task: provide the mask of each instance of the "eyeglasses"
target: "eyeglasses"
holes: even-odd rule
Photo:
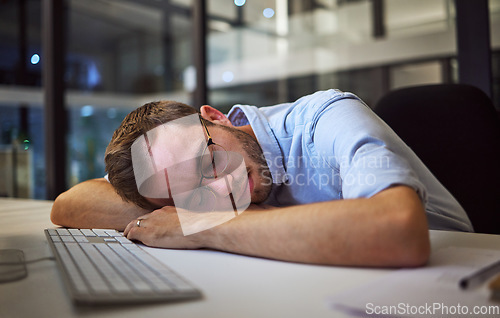
[[[207,143],[204,149],[200,158],[200,170],[202,177],[202,181],[204,177],[210,179],[216,178],[225,171],[228,165],[229,160],[229,156],[225,148],[215,143],[212,138],[206,125],[200,115],[199,117],[202,125],[204,129],[207,136]]]
[[[199,119],[207,136],[207,143],[200,158],[199,166],[201,177],[198,186],[191,194],[187,202],[186,208],[191,211],[200,212],[204,212],[213,211],[217,200],[217,196],[211,188],[207,186],[201,186],[204,179],[218,179],[226,170],[229,163],[229,156],[225,148],[219,145],[214,142],[206,125],[200,115]],[[233,210],[237,214],[236,204],[235,203],[228,180],[224,178],[225,183],[229,193],[229,196]]]

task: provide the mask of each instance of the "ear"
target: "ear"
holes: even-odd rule
[[[226,126],[233,127],[232,123],[229,120],[223,113],[216,109],[208,105],[203,105],[200,109],[200,113],[203,118],[212,122],[218,124]]]

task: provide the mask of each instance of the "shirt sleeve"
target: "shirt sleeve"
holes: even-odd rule
[[[406,157],[411,151],[397,135],[364,104],[359,100],[353,98],[340,100],[323,109],[312,129],[314,149],[322,160],[339,174],[341,182],[342,195],[344,199],[353,198],[370,197],[383,190],[396,185],[405,185],[411,187],[417,192],[424,204],[427,200],[426,189],[409,163]]]

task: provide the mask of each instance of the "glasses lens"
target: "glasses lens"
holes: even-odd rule
[[[207,147],[204,153],[201,158],[201,172],[203,177],[208,178],[216,178],[224,172],[227,167],[228,163],[228,155],[225,149],[218,145],[212,144]]]
[[[209,189],[205,187],[201,187],[203,188],[198,188],[193,191],[190,197],[186,203],[185,209],[194,212],[209,212],[213,211],[215,203],[216,198],[214,193]]]

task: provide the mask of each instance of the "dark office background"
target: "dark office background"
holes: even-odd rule
[[[0,0],[0,196],[46,199],[78,182],[104,175],[103,154],[114,130],[129,111],[151,100],[174,99],[197,107],[206,102],[226,112],[235,103],[263,106],[289,101],[321,89],[336,88],[355,93],[372,107],[386,92],[400,87],[432,83],[474,82],[492,97],[496,108],[500,112],[500,0],[471,1],[472,8],[458,8],[464,0],[239,0],[25,0]],[[47,157],[53,164],[46,165]]]

